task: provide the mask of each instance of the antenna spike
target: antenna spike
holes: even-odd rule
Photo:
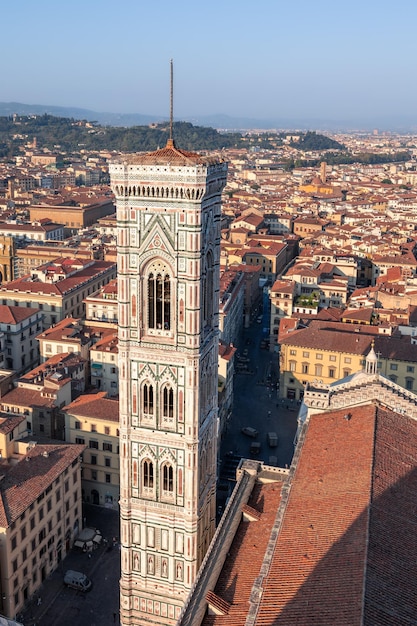
[[[171,59],[170,64],[170,130],[169,141],[170,145],[174,146],[173,137],[173,59]]]

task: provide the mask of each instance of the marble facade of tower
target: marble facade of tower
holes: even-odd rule
[[[128,155],[110,164],[111,187],[116,197],[118,228],[119,365],[120,387],[120,426],[121,598],[120,615],[123,626],[150,624],[174,624],[215,531],[215,515],[217,439],[218,324],[221,195],[227,176],[227,163],[220,159],[177,149],[171,138],[165,148],[153,152]]]

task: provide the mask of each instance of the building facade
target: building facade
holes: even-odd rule
[[[36,338],[36,334],[41,330],[43,323],[43,315],[39,308],[10,306],[0,304],[0,331],[5,335],[5,365],[8,369],[16,371],[18,375],[30,370],[39,363],[39,348]]]
[[[307,328],[301,328],[281,339],[280,344],[280,396],[284,398],[302,400],[306,385],[316,383],[330,384],[341,379],[346,379],[353,373],[361,369],[365,362],[365,356],[373,344],[378,355],[378,372],[409,391],[415,393],[417,389],[417,347],[413,337],[397,335],[382,334],[379,327],[331,322],[312,321]]]
[[[96,223],[98,219],[114,213],[114,205],[111,199],[102,200],[88,205],[84,204],[73,206],[61,205],[63,206],[35,205],[29,207],[30,215],[30,222],[38,221],[44,218],[50,218],[65,226],[64,235],[69,236],[77,233],[79,229],[89,227]]]
[[[222,272],[220,281],[219,318],[220,340],[227,344],[230,343],[237,344],[242,333],[244,318],[244,274],[233,269]]]
[[[2,539],[0,549],[0,613],[12,619],[19,612],[66,556],[82,526],[81,477],[81,457],[84,445],[70,445],[62,443],[39,443],[34,439],[15,440],[25,428],[24,418],[20,416],[8,417],[0,416],[0,443],[2,451],[0,466],[2,474],[0,516],[0,532]]]
[[[117,332],[115,329],[114,334],[106,335],[92,346],[90,352],[90,361],[91,377],[90,381],[91,387],[95,387],[97,390],[106,391],[109,396],[119,396],[119,380],[118,357],[118,345]]]
[[[65,436],[67,442],[87,446],[82,463],[82,497],[85,502],[116,509],[119,498],[119,408],[117,400],[108,398],[105,392],[93,393],[84,394],[62,409],[65,416]]]
[[[99,290],[110,281],[116,278],[116,264],[103,261],[68,259],[55,259],[54,261],[39,267],[33,271],[31,275],[10,282],[0,287],[0,302],[4,305],[26,307],[31,306],[35,302],[44,315],[43,322],[44,328],[48,328],[68,316],[79,318],[85,316],[85,306],[84,299]]]
[[[215,531],[216,461],[217,453],[218,325],[221,192],[226,184],[227,164],[220,159],[178,150],[170,139],[164,149],[126,157],[110,164],[111,186],[116,198],[118,223],[120,446],[121,574],[121,621],[122,625],[174,624]]]

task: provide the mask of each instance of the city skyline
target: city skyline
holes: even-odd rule
[[[362,3],[353,0],[346,9],[326,0],[311,3],[306,0],[293,4],[265,0],[252,9],[252,5],[231,0],[225,5],[216,0],[209,7],[185,0],[180,6],[165,2],[143,6],[127,0],[115,8],[110,2],[91,0],[87,5],[76,0],[69,5],[58,5],[47,0],[35,5],[24,0],[17,5],[7,4],[3,9],[4,30],[3,53],[10,60],[3,68],[2,101],[84,108],[102,112],[169,117],[169,60],[174,59],[175,80],[174,113],[175,119],[190,119],[218,114],[264,120],[323,120],[375,125],[404,120],[414,125],[417,91],[412,81],[416,44],[412,29],[417,13],[417,7],[406,0],[401,0],[394,6],[386,1]],[[211,35],[210,23],[215,24],[216,40]]]

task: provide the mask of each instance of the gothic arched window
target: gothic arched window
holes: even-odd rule
[[[152,329],[160,329],[169,330],[171,327],[171,288],[170,275],[164,271],[152,271],[148,277],[148,327]]]
[[[163,419],[172,419],[174,416],[174,393],[172,388],[168,385],[163,388],[162,395],[162,413]]]
[[[206,256],[204,272],[202,282],[202,304],[203,326],[206,327],[213,327],[213,316],[214,294],[214,266],[212,253],[209,251]]]
[[[154,468],[153,463],[150,459],[145,459],[142,463],[142,486],[145,491],[153,491],[154,485]]]
[[[153,386],[149,383],[144,383],[142,390],[142,396],[143,400],[142,405],[144,415],[153,416],[154,412],[154,395]]]
[[[174,489],[174,474],[172,465],[167,463],[163,465],[162,472],[162,486],[163,492],[169,493],[173,493]]]

